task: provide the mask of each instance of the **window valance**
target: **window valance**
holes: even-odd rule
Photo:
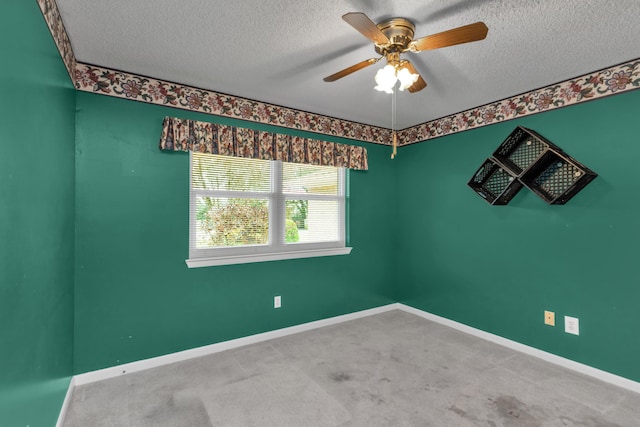
[[[160,142],[160,149],[170,151],[191,151],[239,157],[269,160],[280,160],[286,162],[342,167],[358,170],[368,170],[367,149],[362,147],[270,132],[170,117],[165,117]]]

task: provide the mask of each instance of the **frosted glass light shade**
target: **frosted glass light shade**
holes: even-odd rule
[[[399,88],[402,92],[412,86],[417,80],[419,76],[418,74],[413,74],[406,68],[401,68],[397,73],[397,77],[400,82]]]
[[[376,85],[375,89],[379,91],[383,91],[390,94],[393,93],[393,88],[396,82],[397,82],[396,71],[394,67],[390,65],[386,65],[386,66],[378,70],[375,76]]]

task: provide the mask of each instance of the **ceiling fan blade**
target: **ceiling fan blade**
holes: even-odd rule
[[[348,23],[366,37],[375,43],[380,44],[388,44],[390,42],[386,35],[378,28],[376,24],[367,17],[364,13],[358,12],[351,12],[342,16],[342,19]]]
[[[351,66],[338,72],[331,75],[322,79],[326,82],[332,82],[344,77],[352,73],[362,69],[375,63],[381,59],[379,58],[371,58]]]
[[[402,63],[406,69],[413,74],[418,74],[418,78],[416,82],[408,88],[407,89],[410,93],[414,93],[419,91],[425,88],[427,84],[412,64],[412,63],[407,60],[403,60]]]
[[[413,51],[431,50],[454,45],[481,40],[485,38],[488,32],[488,27],[482,22],[477,22],[472,24],[456,28],[415,40],[410,44],[409,49]]]

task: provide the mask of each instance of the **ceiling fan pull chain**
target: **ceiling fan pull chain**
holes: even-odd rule
[[[391,159],[394,159],[397,153],[397,134],[394,130],[393,132],[393,150],[391,155]]]
[[[396,91],[393,91],[392,98],[392,123],[391,127],[392,137],[392,144],[393,150],[391,155],[391,159],[394,159],[397,153],[397,144],[396,121]]]

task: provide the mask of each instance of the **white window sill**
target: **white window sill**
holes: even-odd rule
[[[353,248],[349,247],[342,247],[338,248],[334,248],[307,250],[275,253],[257,254],[246,255],[224,256],[209,258],[198,258],[184,260],[189,268],[193,268],[249,263],[282,260],[304,258],[341,255],[346,255],[350,253]]]

